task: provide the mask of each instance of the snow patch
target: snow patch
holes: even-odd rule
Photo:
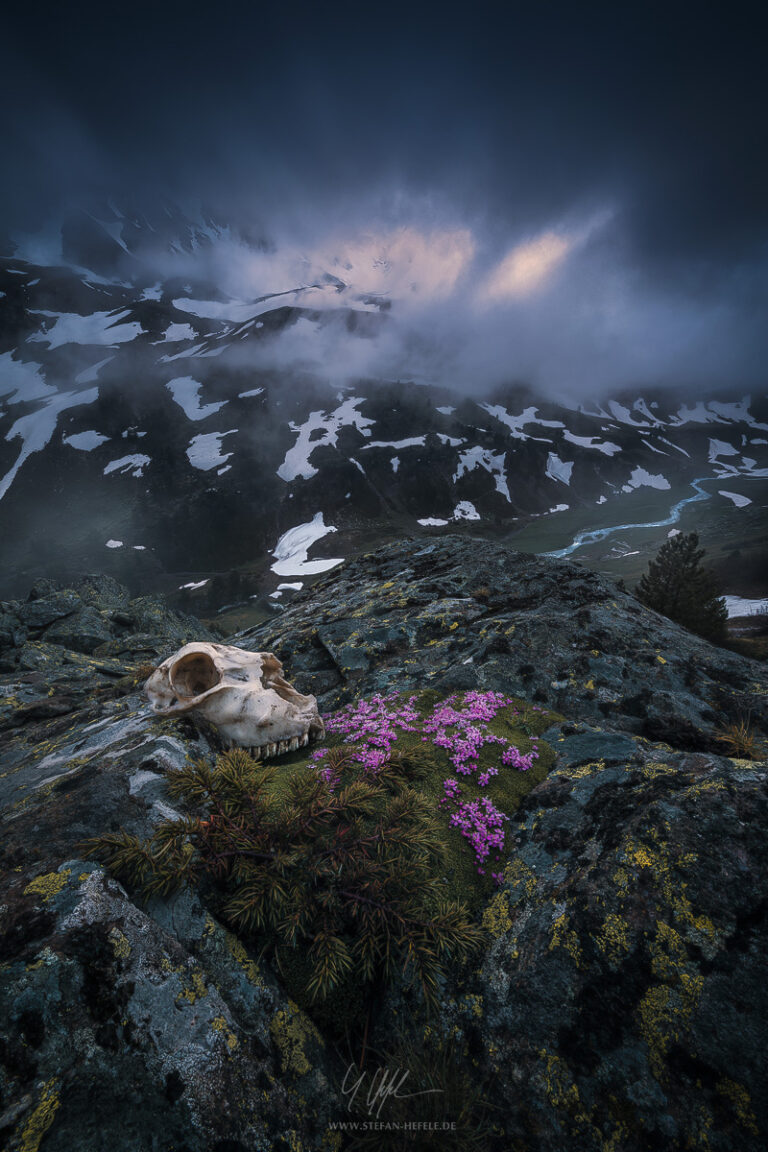
[[[152,462],[149,456],[141,454],[133,454],[121,458],[110,463],[104,469],[104,476],[114,472],[118,472],[123,474],[128,473],[137,478],[141,477],[145,468]]]
[[[569,442],[579,446],[596,450],[606,455],[611,456],[622,451],[621,447],[609,441],[600,442],[594,437],[577,436],[566,429],[563,434],[564,439]]]
[[[42,365],[36,362],[24,362],[14,359],[11,352],[0,353],[0,397],[11,395],[7,402],[12,404],[43,399],[56,395],[56,388],[46,383],[41,374]]]
[[[289,530],[280,537],[272,553],[276,560],[271,566],[272,571],[281,576],[304,576],[324,572],[343,562],[341,558],[309,561],[308,552],[314,543],[328,534],[337,531],[337,527],[324,525],[323,512],[318,512],[310,522],[299,525]]]
[[[632,472],[630,477],[626,484],[622,487],[622,491],[628,491],[636,489],[640,487],[650,487],[660,490],[669,490],[671,486],[668,480],[662,474],[652,474],[642,467],[636,467]]]
[[[179,405],[190,420],[197,421],[205,419],[225,406],[226,401],[209,403],[201,406],[200,399],[201,383],[190,376],[172,379],[165,385],[171,393],[173,400]]]
[[[573,462],[563,462],[557,454],[550,452],[548,456],[547,464],[545,473],[547,477],[570,486],[570,482],[573,466]]]
[[[760,599],[750,599],[731,595],[724,596],[728,617],[751,615],[765,612],[768,608],[768,598]]]
[[[720,456],[728,456],[739,455],[739,450],[729,443],[716,439],[709,439],[709,450],[708,459],[710,463],[715,463]]]
[[[84,451],[91,451],[96,448],[102,443],[107,442],[110,438],[92,430],[70,435],[64,435],[62,439],[64,443],[76,449]]]
[[[417,524],[424,526],[444,526],[448,524],[448,520],[437,518],[429,517],[427,518],[422,518],[417,520]]]
[[[19,437],[22,442],[22,448],[16,461],[0,481],[0,500],[5,495],[23,464],[30,455],[45,448],[50,441],[56,428],[60,413],[70,408],[93,403],[98,397],[98,388],[93,388],[84,392],[56,393],[48,398],[46,403],[40,408],[16,420],[4,437],[7,442]]]
[[[467,500],[458,503],[454,510],[453,517],[454,520],[480,520],[481,518],[473,503]]]
[[[744,507],[752,503],[751,499],[743,495],[724,490],[718,490],[718,494],[726,498],[731,500],[736,507]]]
[[[479,406],[510,429],[510,434],[513,438],[522,440],[531,439],[541,439],[545,442],[552,442],[544,438],[531,437],[523,432],[522,428],[529,424],[537,424],[543,427],[560,428],[566,428],[562,421],[549,421],[538,418],[538,407],[528,407],[520,414],[516,416],[510,413],[503,406],[484,403]]]
[[[165,341],[168,342],[186,340],[195,340],[197,335],[189,323],[171,323],[165,331]]]
[[[392,448],[398,450],[409,447],[416,446],[424,447],[426,438],[423,434],[422,436],[408,438],[397,441],[371,441],[363,446],[363,450],[367,450],[373,448]]]
[[[460,453],[456,472],[452,476],[455,484],[465,473],[481,467],[494,477],[496,490],[511,503],[511,498],[505,473],[506,453],[495,453],[479,446],[475,446]]]
[[[336,446],[339,430],[345,426],[353,426],[366,437],[370,436],[370,428],[375,422],[365,417],[357,410],[357,406],[365,401],[363,397],[351,397],[343,401],[333,412],[313,411],[303,425],[290,424],[291,431],[298,434],[293,448],[289,449],[282,464],[277,471],[277,475],[287,483],[299,478],[308,479],[317,474],[317,469],[310,463],[310,457],[315,449],[322,446]],[[317,431],[321,433],[319,437],[315,435]]]
[[[82,384],[94,382],[97,378],[99,371],[115,357],[109,356],[104,359],[100,360],[89,368],[81,372],[75,376],[75,383]]]
[[[187,456],[192,466],[204,471],[208,471],[223,465],[229,460],[233,453],[222,454],[221,449],[221,442],[224,436],[234,434],[238,429],[234,429],[223,432],[216,432],[195,436],[186,451]]]
[[[40,342],[49,344],[49,351],[70,343],[85,345],[112,345],[132,341],[143,331],[141,325],[137,321],[125,322],[125,318],[130,315],[129,309],[116,312],[97,312],[84,316],[74,313],[59,313],[47,311],[39,311],[31,314],[54,319],[54,324],[46,331],[37,332],[27,338],[27,342]]]
[[[118,549],[124,547],[123,542],[115,539],[111,539],[106,542],[106,547],[112,549]]]

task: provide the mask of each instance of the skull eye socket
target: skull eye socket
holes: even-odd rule
[[[181,658],[173,667],[170,678],[171,684],[177,696],[188,698],[196,697],[208,691],[220,682],[221,676],[210,656],[203,653],[191,653]]]

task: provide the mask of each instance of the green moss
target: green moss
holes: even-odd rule
[[[499,810],[509,815],[516,811],[530,791],[546,777],[555,760],[555,753],[549,745],[536,737],[553,723],[554,714],[536,711],[524,701],[515,698],[513,704],[501,710],[487,726],[489,733],[508,739],[524,754],[531,750],[533,739],[538,744],[539,758],[530,770],[522,771],[502,765],[499,745],[489,744],[482,748],[478,759],[480,772],[498,766],[499,771],[484,789],[477,784],[476,775],[459,777],[463,799],[470,801],[486,795]],[[497,870],[493,855],[489,858],[485,876],[480,876],[471,846],[458,829],[451,826],[446,811],[443,842],[446,852],[444,879],[447,898],[461,901],[479,915],[496,889],[490,873]],[[394,750],[402,759],[408,771],[410,785],[429,800],[438,812],[444,794],[443,781],[457,775],[446,751],[423,742],[421,730],[410,732],[399,730]],[[300,752],[274,761],[276,775],[272,786],[277,796],[284,794],[292,775],[309,762],[308,754]],[[404,702],[415,696],[415,708],[425,720],[445,695],[434,690],[425,690],[417,693],[403,692],[394,703]],[[324,746],[335,747],[344,741],[331,735]],[[462,694],[458,695],[457,707],[461,707]],[[501,861],[509,853],[501,852]]]

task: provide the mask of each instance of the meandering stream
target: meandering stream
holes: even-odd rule
[[[583,545],[594,543],[606,538],[613,533],[636,529],[664,527],[673,525],[679,521],[682,510],[686,505],[710,499],[712,495],[700,486],[707,480],[717,479],[710,476],[694,479],[691,483],[692,487],[696,490],[696,494],[682,499],[673,505],[667,518],[657,521],[640,523],[624,524],[598,529],[582,530],[576,534],[571,544],[560,550],[543,553],[543,555],[556,558],[562,558],[571,554]]]

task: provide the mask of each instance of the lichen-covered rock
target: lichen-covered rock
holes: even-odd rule
[[[477,1061],[477,1075],[494,1107],[497,1147],[553,1152],[572,1147],[588,1152],[693,1149],[759,1152],[768,1142],[768,988],[764,975],[768,946],[768,763],[733,762],[706,754],[674,754],[639,743],[627,761],[577,763],[574,747],[523,803],[504,884],[486,909],[485,922],[493,940],[481,967],[464,987],[446,989],[439,1031],[444,1038],[459,1034]],[[379,1041],[392,1047],[392,1015]]]
[[[26,600],[0,603],[0,671],[11,672],[18,667],[29,668],[31,656],[25,644],[43,644],[61,650],[60,660],[73,653],[130,656],[134,661],[145,653],[154,661],[167,655],[176,647],[193,639],[213,639],[211,632],[196,618],[171,610],[157,597],[142,596],[131,600],[129,590],[110,577],[90,574],[75,580],[71,588],[62,588],[47,580],[37,581]]]
[[[278,986],[273,975],[188,892],[141,907],[99,867],[76,856],[83,840],[121,825],[141,836],[176,812],[165,791],[164,772],[213,751],[203,735],[177,724],[168,734],[137,696],[128,696],[118,711],[97,703],[40,751],[28,749],[11,770],[21,798],[3,812],[0,858],[0,1143],[11,1152],[27,1152],[45,1138],[45,1150],[118,1149],[262,1150],[321,1147],[336,1098],[334,1061],[312,1023]]]
[[[768,764],[722,758],[723,725],[750,715],[755,755],[765,745],[766,667],[714,647],[648,610],[609,582],[573,564],[524,556],[489,542],[446,538],[438,542],[406,541],[354,561],[304,594],[278,619],[230,639],[237,646],[276,652],[299,691],[316,693],[325,712],[357,698],[400,690],[496,690],[565,716],[542,734],[557,759],[507,825],[505,879],[481,913],[490,946],[468,969],[447,968],[437,1016],[427,1021],[417,988],[396,982],[371,1000],[364,1041],[368,1076],[380,1065],[413,1069],[410,1085],[436,1084],[434,1111],[442,1120],[462,1119],[491,1152],[684,1152],[761,1152],[768,1144],[768,983],[765,978],[768,943]],[[217,752],[216,735],[190,719],[171,724],[151,717],[139,690],[149,668],[188,640],[212,638],[202,624],[91,576],[68,591],[41,581],[29,600],[0,605],[0,1146],[17,1152],[176,1151],[330,1150],[342,1146],[331,1127],[348,1114],[338,1091],[346,1068],[332,1045],[290,999],[266,963],[214,919],[199,895],[188,892],[142,905],[81,853],[85,838],[122,828],[142,838],[177,812],[166,791],[165,772]],[[97,614],[109,637],[89,653],[51,642],[48,630],[85,612]],[[405,1121],[424,1118],[429,1096],[399,1103]],[[73,613],[42,623],[71,593],[79,599]]]
[[[42,627],[55,605],[80,605],[51,627],[71,621],[75,630],[89,613],[103,622],[111,644],[100,654],[79,652],[39,637],[39,627],[10,652],[12,672],[0,677],[0,1047],[0,1146],[10,1152],[93,1152],[108,1147],[119,1152],[209,1152],[270,1152],[274,1149],[321,1149],[336,1100],[334,1061],[312,1023],[278,986],[273,975],[188,892],[143,908],[98,866],[79,857],[82,841],[121,826],[144,837],[161,821],[178,815],[165,790],[165,772],[215,752],[206,735],[188,721],[175,724],[153,718],[140,690],[147,666],[186,638],[210,636],[200,623],[146,599],[134,601],[113,581],[90,577],[76,586],[86,599],[39,584],[26,619]],[[152,626],[135,644],[128,629]]]
[[[331,710],[357,696],[421,686],[442,690],[493,689],[519,696],[575,718],[668,742],[679,749],[722,751],[716,740],[720,727],[745,715],[768,732],[768,679],[764,665],[712,645],[647,608],[613,582],[577,564],[514,552],[496,542],[445,536],[438,541],[404,540],[353,560],[300,594],[280,617],[240,633],[232,641],[245,648],[279,651],[289,677],[300,691],[315,693],[323,710]]]

